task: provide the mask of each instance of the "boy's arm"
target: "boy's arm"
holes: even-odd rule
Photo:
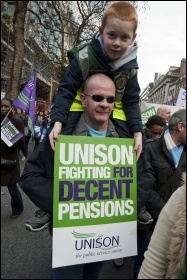
[[[57,121],[54,124],[54,125],[50,134],[49,135],[49,139],[52,150],[56,149],[55,148],[54,144],[57,140],[58,142],[58,137],[60,134],[62,130],[63,124],[61,122]]]
[[[127,120],[127,124],[129,128],[129,129],[134,136],[135,143],[133,151],[136,152],[136,156],[137,160],[138,160],[142,151],[142,137],[143,129],[140,110],[139,103],[139,99],[140,89],[139,84],[137,78],[137,71],[132,77],[128,79],[122,100],[124,110]]]
[[[73,59],[71,63],[69,65],[64,75],[61,80],[60,84],[58,88],[58,92],[56,96],[55,103],[53,107],[54,111],[52,115],[51,123],[52,125],[56,122],[60,122],[66,125],[70,108],[77,94],[77,90],[82,86],[83,82],[82,72],[76,59]]]
[[[137,162],[139,158],[142,151],[142,133],[140,132],[134,132],[134,140],[135,142],[134,146],[133,151],[136,152],[136,156]]]
[[[63,77],[60,83],[55,101],[55,103],[53,107],[54,111],[52,115],[51,124],[53,128],[49,136],[50,144],[52,149],[54,150],[54,141],[58,141],[58,137],[62,131],[62,127],[66,125],[70,108],[77,94],[77,90],[82,86],[83,82],[82,72],[81,71],[78,63],[76,59],[73,59],[69,65],[66,72]]]
[[[138,132],[143,132],[143,130],[141,116],[139,104],[140,96],[139,97],[140,91],[140,89],[139,84],[137,78],[137,73],[135,73],[132,77],[128,79],[125,89],[124,94],[122,100],[124,111],[127,118],[127,123],[131,133]]]

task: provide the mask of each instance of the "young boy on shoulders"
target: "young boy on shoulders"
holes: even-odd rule
[[[137,78],[138,63],[137,62],[137,53],[138,47],[135,41],[138,22],[138,16],[135,7],[127,2],[114,2],[105,10],[99,31],[94,34],[92,40],[74,48],[68,52],[68,56],[71,61],[67,70],[63,77],[59,86],[54,106],[54,111],[51,122],[53,128],[49,136],[51,146],[54,151],[54,142],[58,140],[59,134],[70,134],[78,121],[83,110],[80,100],[81,89],[87,77],[94,73],[104,73],[113,79],[116,87],[116,99],[115,104],[111,118],[120,136],[124,138],[134,138],[135,141],[134,150],[137,154],[137,159],[139,158],[142,148],[142,134],[143,130],[139,105],[139,99],[140,89]]]

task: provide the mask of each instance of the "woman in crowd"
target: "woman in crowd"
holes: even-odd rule
[[[162,210],[159,216],[157,223],[147,250],[144,255],[144,260],[141,267],[138,277],[138,279],[186,279],[186,173],[183,173],[183,181],[182,186],[177,189],[172,195]]]
[[[41,111],[38,111],[36,115],[35,126],[35,137],[34,135],[35,144],[34,148],[35,150],[38,146],[41,139],[42,134],[43,130],[46,130],[47,128],[47,117],[44,112],[45,111],[39,110]]]
[[[12,160],[16,161],[15,166],[10,169],[10,170],[6,168],[1,164],[1,186],[7,186],[8,188],[9,193],[11,197],[11,203],[12,213],[10,217],[11,219],[15,219],[19,217],[23,211],[23,203],[21,194],[18,188],[17,183],[19,181],[20,175],[19,152],[19,151],[24,145],[24,137],[22,137],[10,147],[1,139],[1,157],[7,160]],[[1,124],[7,115],[13,125],[23,134],[24,134],[24,127],[23,123],[20,118],[14,115],[13,114],[11,110],[11,100],[7,98],[3,98],[1,101]]]

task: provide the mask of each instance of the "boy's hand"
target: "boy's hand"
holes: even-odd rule
[[[136,151],[136,157],[138,162],[138,160],[142,151],[142,133],[140,132],[135,132],[134,135],[135,144],[133,150],[135,153]]]
[[[54,150],[54,142],[57,141],[58,141],[58,136],[60,135],[62,128],[62,123],[60,122],[55,122],[54,126],[52,130],[49,135],[50,144],[52,149]]]

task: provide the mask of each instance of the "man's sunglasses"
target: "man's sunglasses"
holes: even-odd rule
[[[107,103],[112,104],[110,103],[114,103],[115,99],[115,97],[113,96],[108,97],[104,98],[103,96],[99,95],[93,95],[83,94],[86,96],[90,96],[91,97],[93,101],[98,102],[102,102],[105,98],[107,102]]]

